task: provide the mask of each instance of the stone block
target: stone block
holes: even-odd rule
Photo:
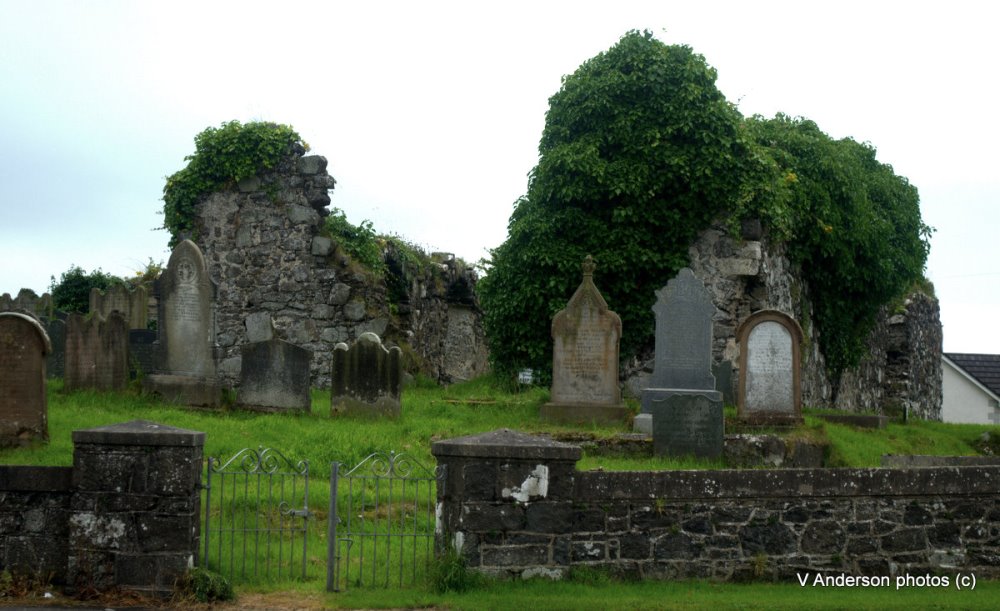
[[[269,341],[275,338],[275,330],[272,318],[270,312],[255,312],[246,317],[244,323],[248,341],[252,343]]]
[[[320,256],[324,257],[329,255],[333,250],[333,243],[331,239],[323,236],[317,236],[312,239],[311,248],[311,253],[316,256]]]
[[[310,176],[325,173],[327,166],[327,159],[319,155],[308,155],[299,158],[297,167],[299,174]]]

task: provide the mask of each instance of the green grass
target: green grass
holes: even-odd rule
[[[539,421],[539,406],[549,398],[544,389],[528,388],[512,394],[487,377],[447,388],[420,383],[404,391],[403,416],[395,421],[329,417],[329,391],[313,390],[312,413],[298,415],[198,410],[169,405],[133,393],[63,392],[61,381],[49,382],[49,443],[0,451],[0,464],[72,465],[71,431],[139,419],[206,432],[205,454],[226,460],[245,448],[273,447],[293,462],[309,460],[306,580],[297,577],[302,567],[301,546],[282,566],[282,575],[263,576],[258,519],[271,524],[282,521],[273,505],[257,506],[256,495],[241,499],[238,486],[224,505],[249,508],[250,523],[237,523],[227,540],[213,532],[208,567],[233,574],[241,592],[272,596],[305,597],[321,607],[362,607],[533,608],[733,608],[952,608],[995,608],[1000,606],[1000,584],[984,583],[973,593],[931,589],[894,590],[801,588],[796,584],[630,583],[599,581],[487,583],[464,593],[435,594],[423,583],[432,559],[425,537],[433,533],[433,487],[427,482],[420,491],[396,489],[390,499],[384,486],[377,493],[368,482],[356,480],[352,489],[342,483],[338,496],[338,513],[352,516],[352,529],[367,534],[351,551],[348,572],[342,573],[341,594],[325,594],[327,537],[331,462],[338,461],[345,472],[376,452],[400,451],[430,471],[436,465],[429,451],[433,441],[504,428],[530,432],[586,431],[600,438],[628,431],[623,427],[577,427],[552,425]],[[976,454],[974,444],[983,432],[997,427],[919,422],[889,425],[885,430],[870,430],[824,422],[809,412],[805,424],[790,436],[830,442],[832,466],[878,467],[882,454]],[[647,470],[724,468],[720,461],[587,455],[578,464],[578,469]],[[372,568],[367,565],[375,552],[405,559],[403,588],[396,575],[388,575],[392,589],[371,588]],[[390,523],[416,534],[405,547],[384,549],[385,540],[372,535],[383,533]],[[241,556],[246,544],[248,564],[230,567],[226,555]],[[213,496],[212,519],[221,524],[220,498]],[[298,487],[290,505],[300,506],[305,490]],[[283,532],[270,542],[290,543],[291,533]],[[348,559],[343,542],[339,554]]]

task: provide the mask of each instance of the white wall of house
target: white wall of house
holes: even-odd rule
[[[969,376],[945,357],[942,360],[943,375],[942,380],[943,401],[942,406],[942,421],[952,423],[993,424],[1000,423],[1000,401],[997,396]]]

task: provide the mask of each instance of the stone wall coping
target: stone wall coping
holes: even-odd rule
[[[582,455],[582,449],[577,446],[527,434],[505,428],[484,433],[435,442],[432,446],[432,454],[436,457],[490,458],[536,460],[563,460],[578,461]]]
[[[71,492],[72,478],[73,467],[47,466],[17,466],[4,465],[0,467],[0,492]]]
[[[837,497],[904,497],[997,495],[1000,491],[1000,466],[963,466],[959,467],[929,467],[913,469],[872,468],[736,470],[672,471],[650,472],[577,472],[575,479],[575,499],[692,499]]]
[[[206,433],[178,428],[145,420],[136,420],[128,422],[103,426],[90,429],[73,431],[72,439],[75,444],[123,445],[150,446],[169,446],[200,447],[204,446]]]

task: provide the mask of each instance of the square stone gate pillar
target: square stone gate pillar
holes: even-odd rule
[[[147,421],[137,421],[72,432],[74,461],[68,568],[68,585],[73,590],[94,589],[101,592],[114,587],[160,596],[170,595],[176,580],[194,565],[199,545],[201,476],[205,433],[176,428]]]
[[[432,453],[445,472],[437,491],[437,548],[440,553],[452,548],[462,555],[468,566],[485,573],[500,576],[529,577],[539,575],[558,578],[569,568],[572,533],[576,520],[574,505],[576,463],[582,455],[580,447],[505,429],[438,442],[432,444]]]

